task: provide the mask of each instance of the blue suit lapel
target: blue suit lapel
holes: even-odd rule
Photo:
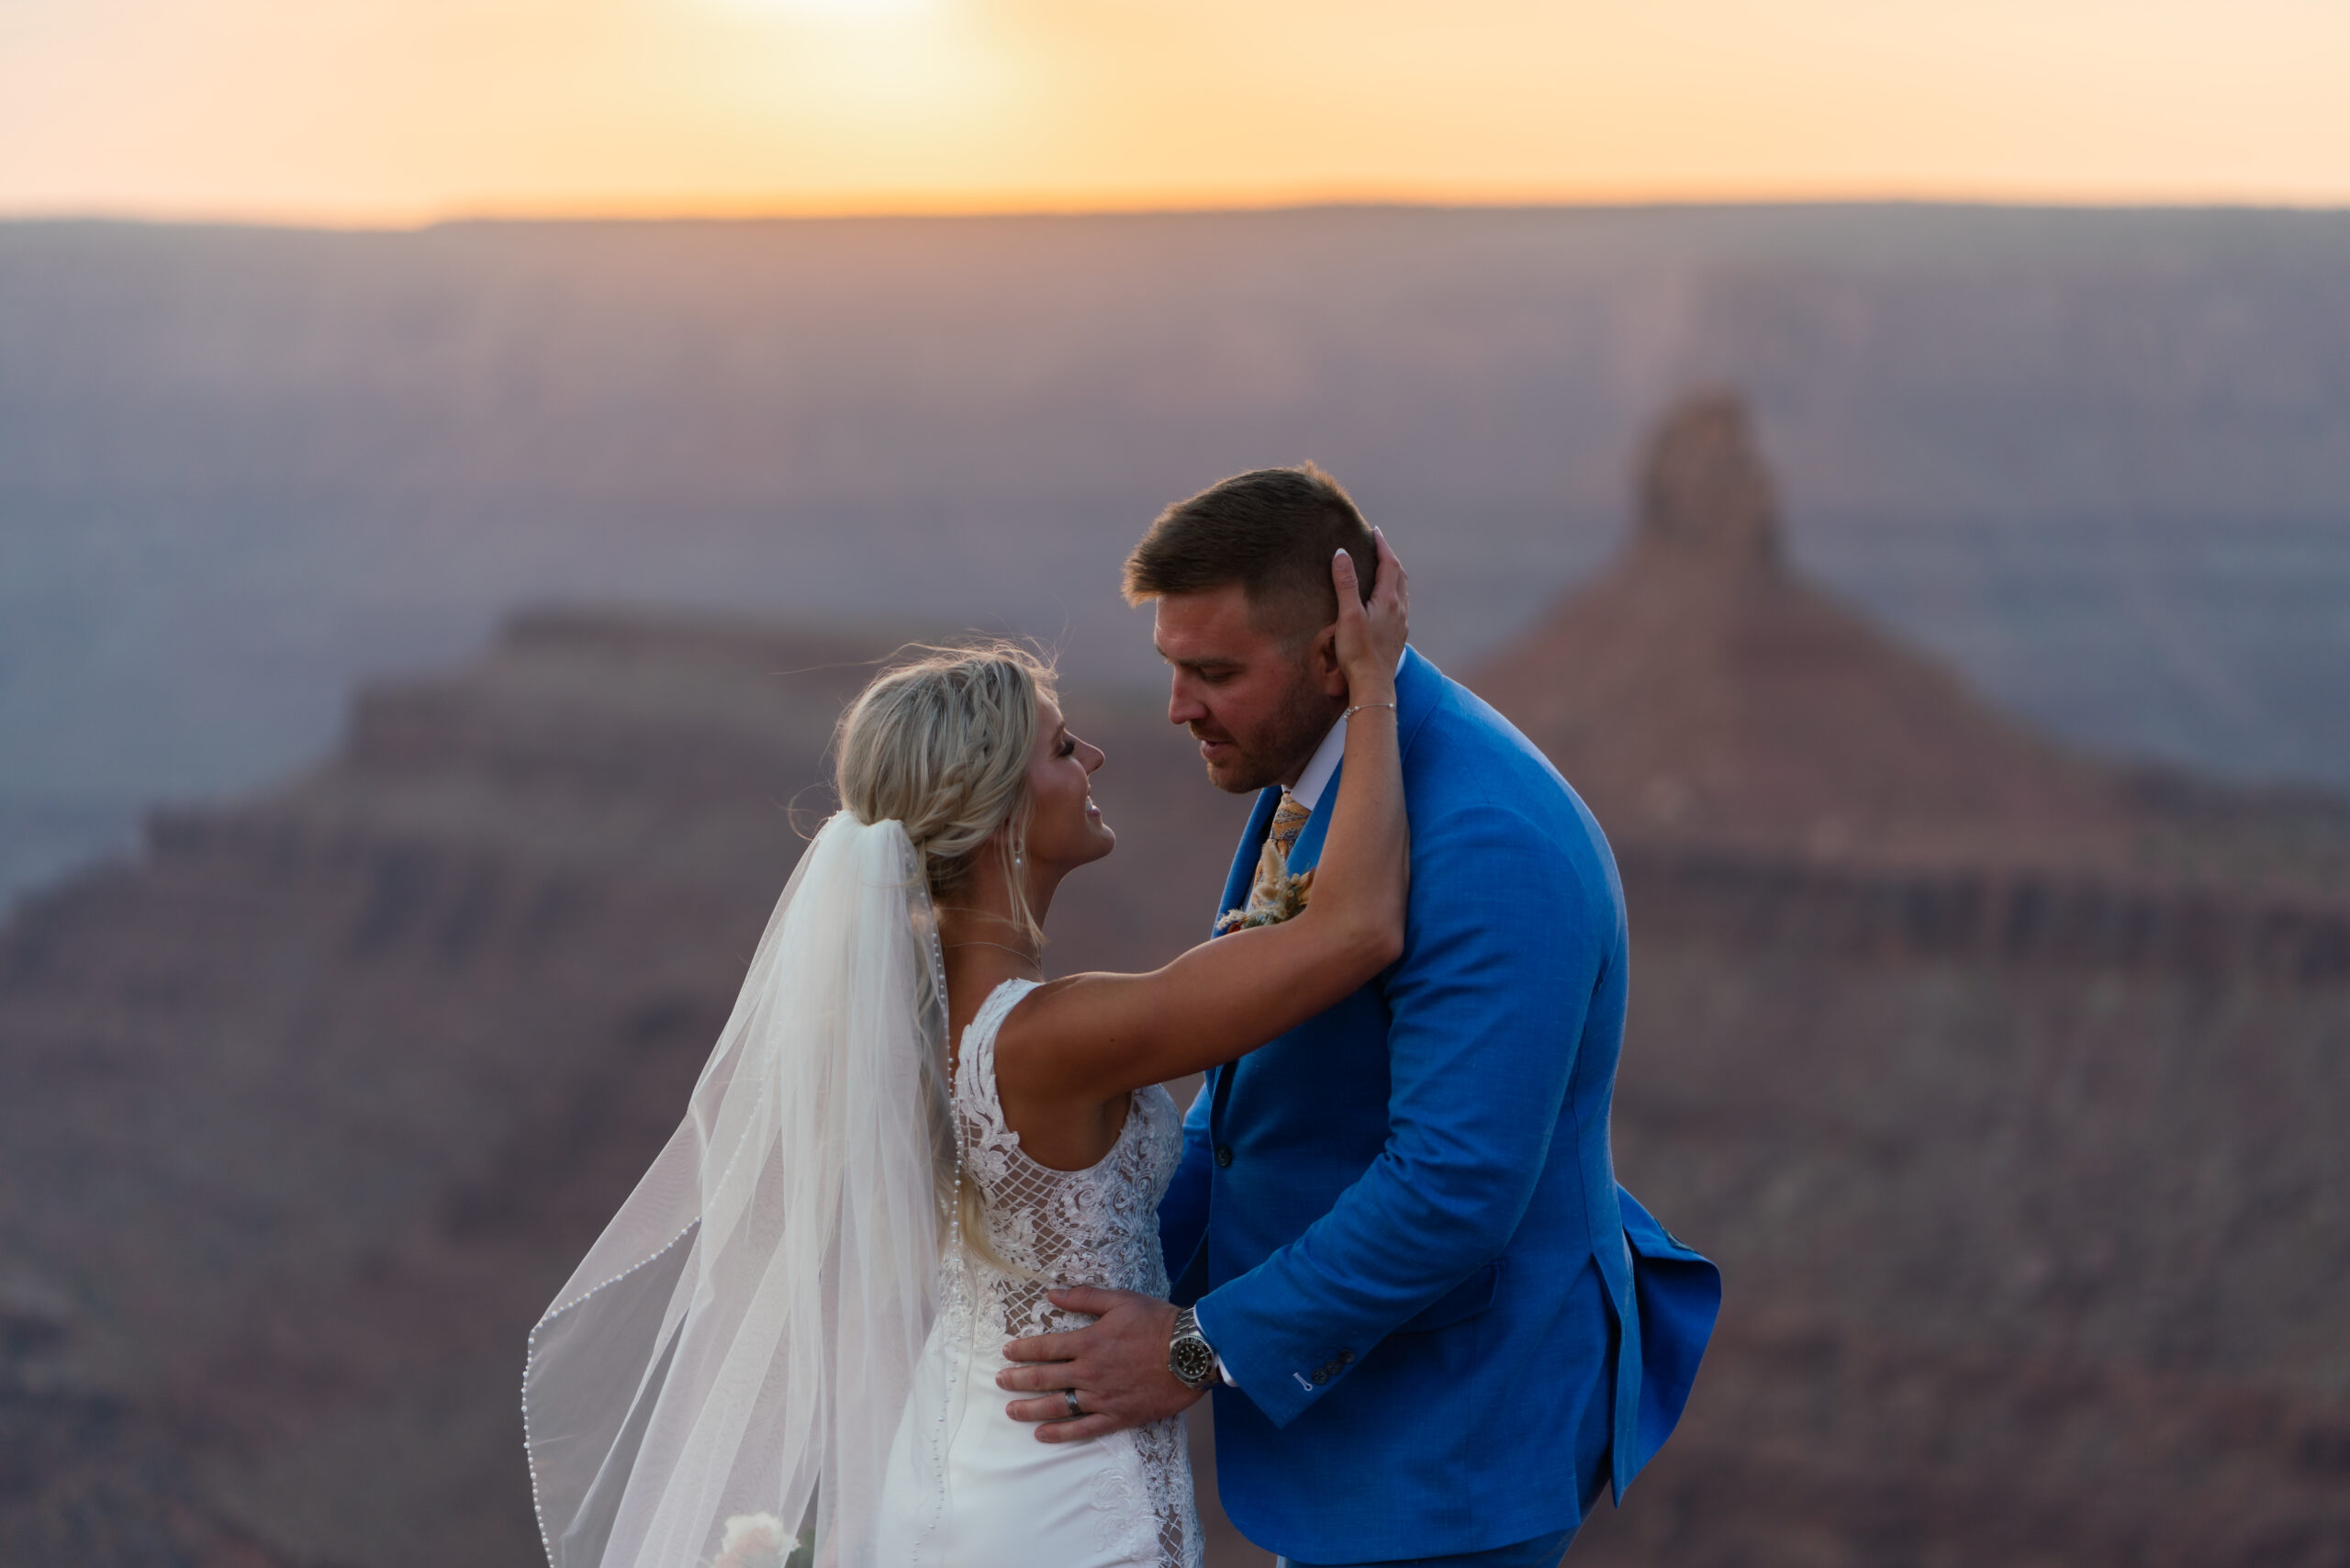
[[[1262,790],[1235,856],[1219,907],[1219,912],[1245,906],[1270,825],[1283,790],[1276,786]],[[1406,751],[1417,725],[1426,719],[1443,694],[1444,679],[1432,664],[1408,648],[1397,677],[1399,738]],[[1287,863],[1293,873],[1316,866],[1343,774],[1343,764],[1333,774],[1290,856]],[[1205,1080],[1211,1098],[1210,1136],[1219,1140],[1235,1064],[1228,1063],[1209,1070]]]
[[[1278,786],[1261,790],[1237,848],[1216,911],[1219,917],[1226,911],[1245,907],[1263,844],[1282,792]]]
[[[1342,764],[1333,772],[1292,849],[1287,860],[1288,870],[1292,876],[1316,866],[1343,777]]]
[[[1218,906],[1218,918],[1225,911],[1245,907],[1264,842],[1282,791],[1278,786],[1262,789],[1237,846]],[[1231,1064],[1209,1069],[1205,1081],[1212,1098],[1211,1132],[1220,1116]],[[1217,934],[1212,929],[1211,939]]]

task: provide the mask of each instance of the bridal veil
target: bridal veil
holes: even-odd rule
[[[914,1367],[936,1314],[941,1230],[950,1222],[956,1155],[948,1108],[944,969],[919,855],[898,822],[861,823],[845,811],[831,817],[804,854],[768,923],[730,1018],[693,1092],[688,1114],[531,1335],[524,1383],[525,1438],[540,1524],[553,1568],[688,1568],[734,1555],[761,1531],[767,1562],[789,1554],[824,1568],[867,1568],[884,1475]]]

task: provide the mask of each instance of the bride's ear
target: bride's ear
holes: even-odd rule
[[[1024,847],[1025,825],[1018,812],[996,828],[980,846],[979,857],[991,857],[1017,870],[1024,867]]]

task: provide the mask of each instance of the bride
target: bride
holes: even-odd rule
[[[1382,538],[1375,592],[1366,605],[1344,553],[1331,566],[1339,606],[1335,653],[1351,707],[1377,718],[1348,726],[1342,791],[1302,913],[1223,935],[1148,973],[1044,977],[1042,924],[1061,878],[1114,846],[1089,789],[1104,756],[1067,730],[1047,668],[1018,650],[990,647],[936,654],[882,674],[845,714],[837,743],[841,810],[822,827],[785,889],[682,1125],[532,1334],[524,1383],[526,1442],[542,1532],[554,1568],[1088,1568],[1122,1562],[1192,1568],[1203,1556],[1181,1417],[1070,1441],[1012,1420],[994,1383],[1007,1339],[1085,1323],[1046,1299],[1050,1287],[1088,1284],[1167,1294],[1155,1210],[1181,1153],[1178,1112],[1161,1083],[1237,1058],[1353,992],[1401,953],[1408,847],[1393,701],[1406,620],[1405,577]],[[1061,1394],[1073,1419],[1088,1409],[1077,1388]]]

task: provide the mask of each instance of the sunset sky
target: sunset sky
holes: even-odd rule
[[[1088,208],[1369,199],[1471,201],[1866,197],[2350,204],[2350,4],[2333,0],[1454,0],[1448,5],[1286,0],[0,0],[0,212],[405,223],[444,216]]]

